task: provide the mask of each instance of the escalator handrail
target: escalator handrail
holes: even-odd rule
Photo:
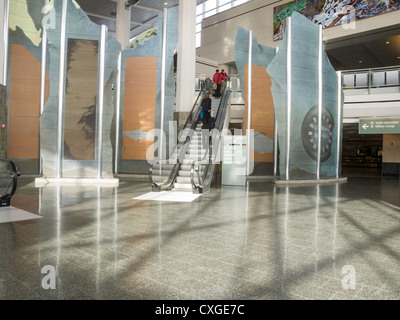
[[[195,161],[192,164],[190,174],[191,178],[192,190],[196,190],[201,192],[206,191],[204,187],[209,188],[210,181],[205,181],[211,164],[213,169],[215,166],[215,158],[212,164],[212,147],[213,149],[212,142],[213,140],[211,135],[209,146],[201,160]],[[220,136],[222,131],[225,120],[225,116],[231,91],[229,90],[225,90],[219,105],[216,117],[216,123],[215,127],[218,131]],[[198,173],[199,184],[196,184],[194,179],[195,167],[200,164],[206,164],[206,167],[204,171],[202,179]],[[216,139],[217,144],[213,147],[218,148],[220,140]]]
[[[9,160],[1,159],[0,160],[1,161],[7,162],[10,165],[12,169],[12,173],[13,185],[10,191],[10,192],[7,193],[3,195],[0,195],[0,207],[3,206],[9,206],[10,204],[11,197],[14,195],[17,187],[17,183],[18,173],[17,169],[13,161]]]
[[[153,189],[160,191],[163,190],[170,190],[172,187],[177,175],[181,164],[180,159],[183,159],[184,154],[185,154],[189,144],[191,136],[187,136],[185,142],[184,142],[177,158],[177,162],[172,169],[168,179],[165,183],[158,184],[153,181],[153,165],[159,162],[166,161],[161,159],[155,161],[150,165],[149,172],[149,179]],[[190,119],[196,119],[199,115],[200,109],[196,112],[195,117],[193,118],[193,114],[198,103],[202,99],[205,88],[205,82],[203,82],[198,95],[193,106],[177,139],[176,145],[175,145],[171,154],[175,153],[178,147],[180,140],[181,136],[187,127]],[[196,125],[196,121],[193,121],[189,132],[192,132]]]

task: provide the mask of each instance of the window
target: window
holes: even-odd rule
[[[207,18],[216,14],[227,10],[244,3],[251,1],[252,0],[206,0],[196,6],[196,48],[200,47],[201,43],[201,23],[203,18]]]

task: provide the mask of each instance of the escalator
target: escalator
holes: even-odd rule
[[[11,160],[6,160],[0,159],[0,207],[5,207],[10,206],[10,201],[16,190],[17,186],[18,169],[15,165]]]
[[[167,160],[155,160],[150,167],[149,176],[153,191],[159,192],[160,191],[177,190],[199,192],[205,192],[209,187],[204,187],[206,183],[211,183],[211,179],[213,174],[214,164],[205,168],[202,167],[203,163],[212,159],[212,152],[209,151],[218,146],[226,114],[226,110],[228,103],[230,94],[230,90],[225,90],[221,99],[212,99],[213,103],[213,115],[216,120],[215,130],[211,130],[212,136],[212,145],[208,148],[203,148],[201,127],[197,122],[200,112],[202,100],[205,91],[211,92],[210,84],[211,80],[207,79],[202,86],[200,92],[183,128],[178,136],[177,142],[173,150]],[[207,168],[207,174],[204,181],[191,178],[191,172],[193,163],[200,163],[202,172]],[[192,181],[198,181],[195,185]]]
[[[227,109],[231,91],[226,89],[223,94],[215,117],[216,121],[214,129],[210,131],[208,147],[200,160],[193,162],[191,166],[190,177],[193,193],[203,193],[209,190],[214,176],[214,172],[223,132]]]

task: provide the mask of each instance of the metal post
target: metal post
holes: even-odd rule
[[[103,147],[103,124],[104,102],[104,80],[105,60],[106,38],[107,27],[103,24],[101,27],[100,54],[99,61],[99,86],[98,90],[99,94],[98,126],[98,130],[97,155],[98,164],[97,169],[97,178],[100,179],[102,178],[102,165],[103,155],[102,151]]]
[[[246,151],[247,149],[247,154],[246,175],[250,175],[250,151],[251,143],[250,139],[251,139],[250,135],[251,125],[251,110],[252,88],[252,38],[253,38],[252,34],[252,30],[250,30],[249,33],[249,45],[248,66],[248,83],[247,90],[248,98],[247,105],[248,103],[247,122],[247,131],[246,129],[247,146]]]
[[[10,8],[9,0],[4,0],[4,14],[3,35],[3,68],[2,83],[5,87],[7,84],[7,80],[8,60],[8,45],[9,25],[9,6]]]
[[[58,111],[57,134],[57,157],[56,178],[59,179],[61,178],[62,164],[62,160],[61,160],[63,148],[63,115],[64,93],[64,85],[65,81],[64,77],[65,73],[65,67],[66,29],[67,4],[68,2],[67,0],[63,0],[62,5],[61,29],[60,36],[60,50],[59,73],[59,77],[58,100]]]
[[[275,113],[275,109],[274,112],[274,147],[273,145],[274,151],[274,165],[273,174],[275,178],[277,176],[278,166],[278,124]],[[279,49],[279,47],[276,47],[276,54],[278,53]]]
[[[292,88],[292,44],[291,42],[292,34],[291,17],[287,17],[287,39],[288,37],[287,46],[287,130],[286,153],[286,180],[289,180],[290,176],[290,159],[291,137],[290,139],[291,131],[291,120]]]
[[[119,169],[118,165],[119,157],[119,151],[120,135],[119,137],[120,131],[120,119],[121,103],[120,98],[121,90],[121,86],[122,58],[122,52],[119,53],[118,62],[118,72],[116,90],[116,133],[115,154],[115,173],[117,174]]]
[[[41,79],[40,100],[40,116],[42,115],[44,110],[45,100],[46,71],[47,49],[47,30],[42,24],[42,31],[43,29],[42,38],[42,47],[41,68]],[[43,175],[43,163],[41,155],[40,140],[39,138],[39,173]],[[44,0],[44,5],[47,7],[49,4],[49,0]],[[39,136],[40,134],[40,129],[39,131]]]
[[[322,136],[321,138],[322,132],[322,108],[323,82],[322,73],[323,63],[322,65],[323,52],[322,27],[320,24],[319,29],[319,42],[318,65],[318,137],[317,148],[318,152],[317,159],[317,179],[320,180],[321,162],[321,146]]]
[[[166,60],[167,26],[167,10],[165,7],[163,10],[163,25],[162,42],[161,65],[161,82],[160,105],[160,131],[159,160],[163,160],[163,153],[164,143],[163,139],[164,135],[164,119],[165,97],[165,76]],[[161,174],[162,167],[160,164],[160,176]]]
[[[337,109],[337,147],[336,174],[336,178],[340,178],[340,171],[339,173],[340,167],[340,160],[341,151],[340,153],[341,147],[341,138],[342,118],[342,76],[340,71],[337,72],[338,82],[338,91],[337,102],[338,100]]]

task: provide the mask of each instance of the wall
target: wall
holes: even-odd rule
[[[273,7],[292,1],[254,0],[205,19],[202,22],[202,43],[201,47],[197,49],[197,55],[223,63],[229,63],[234,61],[234,45],[238,26],[253,31],[253,35],[257,37],[260,44],[272,47],[278,47],[281,41],[273,41]],[[398,24],[400,20],[400,11],[396,11],[368,18],[356,22],[356,29],[346,29],[340,26],[324,29],[324,41],[329,42],[335,39],[364,33],[379,28],[383,28]]]
[[[196,75],[209,77],[212,79],[213,74],[214,74],[216,69],[220,67],[219,66],[217,62],[215,61],[200,57],[196,57]]]
[[[364,91],[357,88],[357,90],[344,90],[344,105],[343,118],[350,123],[353,118],[354,122],[358,122],[358,119],[364,117],[388,117],[399,114],[400,106],[400,93],[387,93],[383,89],[381,94],[377,88],[372,95],[367,92],[364,94],[355,94],[359,91]]]
[[[121,107],[120,128],[122,128],[120,143],[118,173],[132,173],[149,174],[149,161],[159,154],[154,154],[154,139],[147,139],[147,133],[153,134],[152,129],[161,129],[161,75],[162,61],[161,56],[163,28],[163,13],[159,13],[156,25],[157,35],[146,41],[140,43],[137,47],[128,49],[122,51],[121,94]],[[165,81],[165,96],[163,124],[165,135],[163,145],[168,151],[169,131],[169,124],[173,120],[175,93],[174,55],[178,39],[178,21],[179,7],[168,8],[167,21],[167,37]]]
[[[384,134],[383,137],[383,142],[382,173],[383,175],[398,176],[400,175],[400,134]]]

